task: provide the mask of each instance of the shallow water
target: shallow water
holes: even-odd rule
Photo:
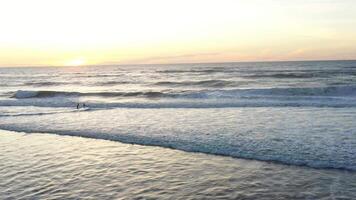
[[[76,199],[80,198],[93,199],[233,199],[351,199],[356,196],[356,173],[348,171],[336,170],[323,170],[264,162],[230,158],[198,153],[190,153],[164,148],[125,144],[102,140],[44,134],[29,134],[0,131],[0,181],[0,199]]]
[[[200,152],[230,156],[240,158],[274,161],[286,164],[303,165],[318,168],[336,168],[352,170],[356,170],[356,136],[355,132],[356,108],[274,108],[268,107],[266,108],[225,108],[203,109],[130,109],[126,108],[98,110],[84,110],[38,115],[29,115],[2,117],[0,123],[0,129],[29,132],[40,132],[96,138],[138,144],[160,146],[195,152]]]

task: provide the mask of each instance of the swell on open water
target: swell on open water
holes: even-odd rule
[[[312,62],[274,62],[195,64],[149,65],[66,67],[16,68],[0,68],[0,129],[28,132],[41,132],[70,135],[173,148],[187,151],[200,152],[295,165],[304,165],[317,168],[333,168],[351,170],[356,170],[356,61],[314,61]],[[77,109],[78,102],[80,108],[84,102],[87,107]]]

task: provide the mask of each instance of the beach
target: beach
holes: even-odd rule
[[[127,144],[103,140],[48,134],[29,134],[6,131],[0,131],[0,158],[1,162],[0,171],[0,199],[76,199],[80,198],[93,199],[251,199],[352,199],[356,194],[356,173],[343,170],[324,170],[265,162],[210,155],[206,154],[185,152],[166,148]]]

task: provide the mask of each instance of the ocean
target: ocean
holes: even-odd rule
[[[256,62],[234,63],[184,64],[92,66],[70,67],[42,67],[0,68],[0,130],[1,173],[0,198],[62,198],[68,195],[75,199],[84,196],[95,198],[179,198],[186,199],[219,197],[224,198],[263,199],[310,199],[355,198],[356,191],[356,61],[301,61],[297,62]],[[94,182],[99,180],[113,185],[98,184],[73,187],[66,185],[57,186],[59,182],[73,179],[79,181],[81,166],[91,167],[92,171],[85,169]],[[75,170],[56,177],[56,183],[43,181],[43,173],[47,173],[46,178],[53,176],[50,172],[66,168],[65,162]],[[131,168],[121,163],[126,161],[133,164],[136,170],[149,170],[150,175],[130,172],[114,174],[118,170]],[[175,168],[178,176],[193,177],[189,179],[176,177],[176,186],[166,182],[168,177],[174,179],[174,172],[169,167]],[[149,186],[141,187],[153,178],[162,190],[156,191]],[[41,171],[25,172],[35,166],[39,163]],[[30,175],[42,180],[32,185]],[[97,165],[89,165],[97,157],[100,164],[100,171]],[[52,157],[61,157],[54,163],[48,164]],[[97,188],[81,195],[84,188]],[[114,185],[115,180],[128,183],[124,185]],[[18,184],[12,179],[14,175],[22,184]],[[19,192],[29,188],[34,189],[27,193]],[[90,156],[80,157],[87,152],[93,152]],[[197,171],[204,170],[198,178]],[[56,148],[57,142],[64,149]],[[140,157],[142,162],[134,161]],[[159,173],[170,174],[165,177]],[[130,185],[131,180],[138,181]],[[251,181],[257,185],[251,186]]]

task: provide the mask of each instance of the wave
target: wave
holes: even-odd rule
[[[270,78],[287,79],[296,79],[307,78],[311,78],[320,77],[320,75],[311,73],[276,73],[274,74],[257,74],[244,76],[242,77],[253,78]]]
[[[81,92],[77,92],[55,91],[33,91],[19,90],[14,93],[12,97],[15,98],[19,99],[34,98],[39,98],[60,97],[80,97],[89,96],[110,97],[139,97],[139,96],[151,98],[158,97],[163,97],[168,96],[170,95],[160,92],[151,91],[145,92],[86,92],[88,93]]]
[[[329,87],[318,87],[296,88],[273,88],[251,89],[238,89],[224,90],[220,89],[216,90],[200,90],[198,91],[194,90],[174,92],[170,91],[148,91],[126,92],[78,92],[56,91],[37,91],[19,90],[13,93],[12,97],[17,99],[34,98],[44,98],[61,96],[68,97],[94,96],[105,97],[157,97],[192,98],[237,98],[242,97],[265,96],[333,96],[337,96],[341,97],[346,96],[356,96],[356,86],[333,86]],[[211,85],[230,84],[230,82],[214,81],[184,82],[180,82],[179,84],[192,84]],[[177,84],[176,82],[159,82],[160,85],[171,84]]]
[[[157,82],[153,85],[164,86],[196,86],[213,87],[221,87],[238,86],[239,84],[239,83],[234,81],[218,80],[204,80],[202,81],[181,81],[183,82],[165,81]]]
[[[78,82],[70,82],[72,83],[66,82],[54,82],[48,81],[50,82],[34,82],[16,83],[17,82],[9,83],[0,83],[0,87],[14,87],[27,86],[42,87],[55,86],[66,85],[77,84],[81,84]]]
[[[108,81],[104,82],[100,82],[93,84],[95,85],[106,86],[119,85],[128,84],[132,84],[135,82],[123,81]]]
[[[262,95],[270,95],[291,96],[356,96],[356,86],[332,86],[330,87],[316,87],[294,88],[278,88],[256,89],[234,90],[233,90],[228,93],[231,93],[249,94]]]
[[[253,72],[253,73],[250,71],[246,71],[247,75],[242,74],[241,76],[247,78],[266,78],[287,79],[298,79],[319,78],[329,78],[337,76],[355,76],[356,72],[353,70],[327,70],[329,71],[321,70],[307,70],[303,69],[305,70],[299,70],[275,71],[261,71],[263,70]]]
[[[60,114],[76,112],[81,112],[91,110],[89,109],[80,109],[76,110],[62,111],[52,111],[44,112],[28,113],[18,113],[4,114],[0,114],[0,117],[11,117],[28,116],[32,116],[47,115]]]
[[[195,73],[193,74],[200,73],[204,74],[219,73],[230,73],[237,72],[241,71],[237,69],[236,70],[232,69],[221,68],[217,68],[215,69],[200,69],[180,70],[159,70],[155,72],[160,73],[165,73],[169,74],[174,73]]]
[[[27,106],[50,107],[75,107],[80,101],[79,97],[101,97],[94,100],[87,99],[83,101],[92,108],[189,108],[214,108],[237,107],[333,107],[337,108],[348,107],[356,107],[356,86],[335,86],[331,87],[295,88],[277,88],[255,89],[206,90],[172,91],[173,90],[159,91],[131,92],[90,92],[86,93],[76,92],[54,91],[34,91],[20,90],[7,95],[13,98],[4,98],[0,99],[0,106]],[[113,97],[109,99],[104,99],[107,97]]]
[[[28,82],[23,84],[23,85],[30,86],[39,86],[37,87],[46,86],[54,86],[63,85],[74,84],[78,84],[78,82],[56,82],[49,81],[45,82]]]
[[[82,75],[78,75],[74,77],[81,78],[102,78],[115,77],[119,77],[123,75],[121,74],[86,74]]]
[[[219,72],[216,70],[159,70],[155,72],[162,73],[204,73],[204,72],[206,73]]]
[[[129,108],[157,109],[164,108],[197,108],[201,109],[218,108],[249,107],[328,107],[335,108],[356,107],[356,103],[355,98],[321,97],[322,98],[316,97],[311,98],[299,97],[294,98],[282,97],[267,98],[263,97],[259,98],[257,97],[247,98],[236,99],[173,99],[141,101],[132,100],[121,102],[113,102],[103,101],[105,102],[86,100],[85,103],[88,107],[95,109]],[[0,100],[0,106],[4,107],[15,106],[30,106],[43,107],[66,108],[70,108],[75,109],[78,102],[81,102],[76,99],[67,98],[61,99],[44,98],[38,99],[29,98],[20,100],[10,99]]]

